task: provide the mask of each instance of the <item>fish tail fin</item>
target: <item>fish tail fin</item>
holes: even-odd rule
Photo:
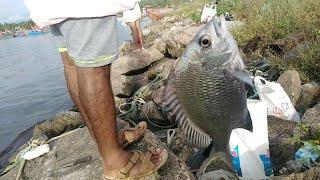
[[[228,171],[229,171],[234,173],[233,164],[232,165],[231,155],[227,147],[227,149],[220,151],[216,151],[213,149],[211,149],[211,152],[209,157],[205,159],[198,170],[197,175],[197,177],[199,177],[204,174],[207,170],[207,169],[210,165],[211,164],[217,162],[221,162],[221,160],[224,165],[225,166],[221,168]],[[218,169],[214,169],[217,170],[219,170]],[[220,169],[221,167],[218,168]]]

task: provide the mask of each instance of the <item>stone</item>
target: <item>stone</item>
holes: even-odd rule
[[[163,34],[162,39],[166,44],[167,51],[172,57],[177,58],[181,56],[184,51],[184,50],[193,38],[195,34],[202,26],[173,26]]]
[[[270,180],[315,180],[320,179],[320,167],[314,167],[304,172],[300,173],[293,173],[289,175],[278,176],[270,177]]]
[[[284,61],[287,62],[291,61],[292,60],[297,60],[299,56],[300,53],[309,49],[310,47],[310,43],[306,42],[305,43],[299,44],[294,47],[290,50],[284,53],[283,58]]]
[[[119,48],[119,56],[124,56],[124,55],[129,53],[130,52],[134,49],[134,47],[131,42],[127,41],[124,41]]]
[[[227,180],[235,180],[239,179],[236,175],[228,171],[220,169],[220,170],[213,171],[206,173],[200,177],[199,176],[199,180],[222,180],[220,179]]]
[[[293,121],[284,120],[273,116],[268,116],[268,130],[269,144],[271,160],[273,165],[275,169],[275,173],[279,172],[279,171],[284,165],[287,161],[292,160],[294,159],[294,155],[297,150],[299,149],[300,145],[294,142],[293,141],[294,131],[295,127],[296,129],[297,123]]]
[[[178,21],[178,18],[175,16],[165,16],[163,19],[164,23],[165,22],[173,23]]]
[[[164,117],[160,109],[158,109],[158,108],[153,101],[147,101],[146,103],[141,105],[139,108],[140,110],[135,113],[135,114],[130,118],[136,122],[143,121],[149,122],[148,123],[148,127],[153,130],[156,130],[163,129],[163,127],[167,127],[170,126],[170,122]]]
[[[299,73],[295,70],[287,70],[281,75],[277,81],[283,88],[289,97],[294,106],[296,106],[298,101],[300,97],[301,89],[301,82]]]
[[[303,125],[299,126],[295,129],[295,133],[303,140],[311,139],[318,140],[320,139],[320,103],[319,103],[312,108],[310,108],[306,111],[301,120],[302,124]]]
[[[244,46],[243,51],[245,54],[250,53],[256,51],[259,47],[259,43],[262,39],[262,37],[261,36],[257,36],[248,41],[248,43]]]
[[[149,82],[149,80],[146,72],[143,74],[131,76],[119,75],[116,77],[113,76],[111,79],[112,87],[114,95],[120,97],[131,97],[134,93],[135,91],[139,89],[143,86],[147,85]]]
[[[276,68],[272,67],[274,68],[271,68],[268,72],[268,78],[266,78],[270,81],[276,81],[280,76],[280,70]]]
[[[194,151],[192,147],[188,143],[186,137],[180,130],[174,129],[170,129],[169,131],[170,137],[168,138],[167,136],[167,140],[169,140],[169,142],[167,142],[170,150],[183,162],[187,162],[187,161],[191,155]]]
[[[62,112],[57,114],[53,119],[45,121],[40,124],[36,125],[33,131],[33,139],[37,139],[46,140],[61,134],[64,132],[72,130],[84,124],[84,123],[79,112],[67,111],[66,112]]]
[[[59,179],[78,180],[101,179],[102,170],[101,163],[97,148],[88,131],[87,128],[80,128],[72,133],[50,143],[51,148],[50,152],[38,158],[26,162],[22,172],[21,179],[35,179],[52,180]],[[182,162],[169,150],[165,146],[151,131],[147,130],[142,140],[127,147],[130,149],[140,150],[144,151],[148,147],[159,147],[166,148],[169,154],[168,161],[158,172],[159,175],[153,174],[143,179],[165,179],[169,180],[182,179],[195,179],[186,165]],[[6,174],[0,177],[0,180],[15,180],[20,166],[17,166]]]
[[[150,77],[158,74],[162,77],[166,79],[171,71],[173,63],[175,62],[174,60],[166,58],[165,58],[161,60],[156,64],[151,66],[148,71],[149,75],[147,76]],[[151,79],[153,79],[152,77]]]
[[[115,78],[120,75],[127,75],[131,73],[135,73],[145,68],[151,64],[161,59],[164,55],[158,50],[153,48],[148,48],[150,49],[147,49],[135,52],[131,52],[130,54],[123,56],[121,56],[116,60],[112,63],[111,70],[111,78]]]
[[[284,38],[275,40],[273,43],[268,45],[271,50],[279,54],[284,54],[282,53],[287,52],[301,44],[302,44],[305,39],[305,37],[301,34],[294,34]]]
[[[315,104],[320,97],[320,83],[318,82],[312,82],[302,85],[301,94],[301,95],[298,102],[297,108],[299,112],[303,113],[309,108]]]
[[[289,172],[294,173],[302,172],[308,169],[305,166],[299,162],[294,160],[289,160],[291,161],[286,162],[286,167]]]
[[[154,90],[151,95],[152,100],[154,101],[157,106],[163,110],[164,110],[165,107],[163,106],[162,99],[165,88],[165,86],[163,86],[159,87],[160,88]]]
[[[150,34],[151,30],[149,29],[143,29],[142,32],[143,36],[148,36]]]
[[[161,38],[157,38],[156,40],[155,38],[153,45],[150,47],[158,50],[162,53],[165,54],[166,52],[166,43],[162,41],[162,40]]]

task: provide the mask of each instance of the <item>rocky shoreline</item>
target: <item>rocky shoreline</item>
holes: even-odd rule
[[[193,151],[179,131],[175,123],[163,110],[160,99],[165,80],[169,73],[172,65],[176,59],[180,57],[184,49],[202,25],[194,23],[190,20],[182,20],[177,17],[167,17],[160,21],[153,22],[143,30],[145,38],[145,49],[139,52],[132,52],[132,47],[128,42],[122,46],[120,56],[113,64],[111,77],[118,115],[122,118],[126,118],[133,122],[147,121],[150,130],[140,142],[133,144],[128,148],[141,149],[154,145],[160,146],[169,150],[170,156],[167,164],[157,174],[149,179],[195,179],[193,172],[186,164]],[[320,179],[320,166],[314,166],[309,169],[293,167],[294,154],[301,146],[303,141],[314,140],[319,140],[320,134],[320,82],[309,82],[302,85],[298,72],[294,70],[279,73],[280,78],[268,78],[279,82],[283,87],[301,116],[302,124],[273,117],[268,117],[269,138],[271,159],[274,167],[275,176],[269,179]],[[51,151],[40,157],[26,162],[21,175],[22,179],[101,179],[100,161],[97,150],[86,128],[80,128],[83,123],[78,112],[65,112],[52,119],[36,125],[33,130],[33,139],[47,140],[77,128],[73,133],[50,143]],[[16,166],[12,170],[0,177],[0,180],[6,180],[15,179],[20,167]],[[214,177],[226,177],[230,179],[235,178],[220,170]],[[230,28],[235,28],[242,23],[236,22],[228,22]],[[257,66],[248,63],[248,69],[257,69]],[[241,49],[246,52],[247,46]]]

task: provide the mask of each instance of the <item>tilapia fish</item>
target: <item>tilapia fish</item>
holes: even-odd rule
[[[168,78],[163,98],[163,105],[168,109],[169,113],[178,123],[180,127],[187,137],[190,144],[198,148],[207,147],[212,144],[215,151],[228,153],[228,144],[231,132],[234,128],[244,128],[252,131],[252,122],[247,108],[245,84],[247,80],[243,74],[244,68],[244,64],[241,57],[235,40],[228,30],[225,23],[224,18],[214,18],[204,26],[195,36],[180,59],[174,65]]]

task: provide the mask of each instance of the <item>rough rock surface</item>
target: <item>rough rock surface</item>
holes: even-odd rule
[[[130,97],[140,88],[146,85],[156,78],[159,74],[162,78],[166,78],[169,74],[172,65],[174,61],[170,59],[164,58],[155,62],[145,67],[140,71],[136,71],[136,73],[138,74],[126,76],[128,75],[112,75],[112,84],[113,92],[115,96],[124,97]],[[163,81],[162,84],[164,83]],[[146,100],[148,99],[143,99]]]
[[[145,85],[149,83],[148,77],[148,73],[143,71],[147,70],[150,65],[155,62],[160,60],[164,56],[161,52],[156,49],[150,48],[151,49],[144,50],[137,52],[133,52],[125,56],[122,56],[113,63],[111,67],[111,78],[112,88],[115,96],[121,96],[130,97],[136,90]]]
[[[53,119],[45,121],[38,125],[36,125],[33,131],[33,139],[38,139],[45,138],[41,140],[46,140],[61,134],[64,132],[72,130],[84,124],[84,123],[79,113],[77,112],[69,111],[65,111],[67,112],[58,113]]]
[[[181,56],[186,46],[193,38],[195,34],[202,26],[192,26],[187,28],[183,26],[173,26],[167,32],[163,34],[162,39],[162,41],[166,43],[166,46],[168,54],[172,55],[171,56],[176,58]]]
[[[269,143],[271,159],[272,162],[276,171],[276,175],[278,172],[287,161],[295,159],[294,158],[294,154],[298,149],[300,146],[292,141],[293,135],[293,131],[297,125],[297,123],[293,121],[289,121],[278,118],[271,116],[269,117],[268,118],[268,127]]]
[[[233,173],[220,169],[222,170],[213,171],[206,173],[199,178],[199,180],[222,180],[220,179],[227,180],[236,180],[238,179]]]
[[[150,77],[150,79],[154,79],[154,76],[160,74],[161,76],[162,77],[166,79],[169,74],[172,66],[175,61],[171,59],[165,58],[163,58],[149,68],[148,73],[148,77]]]
[[[164,55],[159,51],[156,49],[151,48],[136,52],[133,52],[124,56],[121,56],[116,60],[112,63],[111,70],[111,78],[115,79],[117,76],[122,75],[126,75],[138,71],[163,58]]]
[[[300,97],[301,89],[301,82],[299,73],[295,70],[287,70],[289,71],[285,71],[279,78],[277,82],[281,84],[285,91],[288,95],[290,99],[294,106],[296,105]]]
[[[56,180],[60,179],[77,180],[86,180],[101,179],[102,169],[100,160],[97,149],[88,132],[87,128],[81,128],[73,133],[55,141],[50,144],[51,148],[50,152],[36,159],[28,161],[23,169],[22,176],[23,179],[31,179]],[[178,158],[171,152],[169,152],[169,158],[165,166],[160,169],[158,179],[193,179],[193,176],[190,172],[185,164],[178,160]],[[144,150],[147,146],[166,147],[154,135],[151,131],[147,131],[142,141],[133,145],[128,148]],[[17,167],[0,178],[0,180],[15,180],[19,167]]]
[[[148,75],[147,73],[143,73],[143,74],[131,76],[120,75],[117,77],[112,78],[112,86],[113,92],[115,96],[124,97],[129,97],[133,95],[135,91],[142,87],[143,86],[147,85],[149,82]]]
[[[320,103],[319,103],[312,108],[311,108],[306,111],[301,120],[301,121],[303,124],[295,129],[295,133],[300,136],[300,137],[302,140],[309,139],[313,139],[315,140],[320,139]]]
[[[158,50],[162,53],[164,53],[162,54],[166,53],[166,43],[161,40],[163,39],[160,38],[158,38],[154,40],[154,44],[153,42],[152,48],[154,48]]]
[[[285,167],[284,167],[278,172],[282,175],[287,175],[292,173],[296,173],[303,172],[307,170],[307,167],[306,167],[301,163],[297,161],[293,160],[288,160],[290,161],[286,162]]]
[[[314,167],[302,173],[294,173],[289,175],[283,176],[278,176],[270,177],[270,180],[316,180],[320,179],[320,167]]]
[[[298,107],[299,112],[303,113],[305,112],[307,108],[309,108],[313,105],[315,104],[317,99],[320,98],[320,83],[318,82],[312,82],[302,85],[301,94],[301,96],[298,102],[297,109]]]

